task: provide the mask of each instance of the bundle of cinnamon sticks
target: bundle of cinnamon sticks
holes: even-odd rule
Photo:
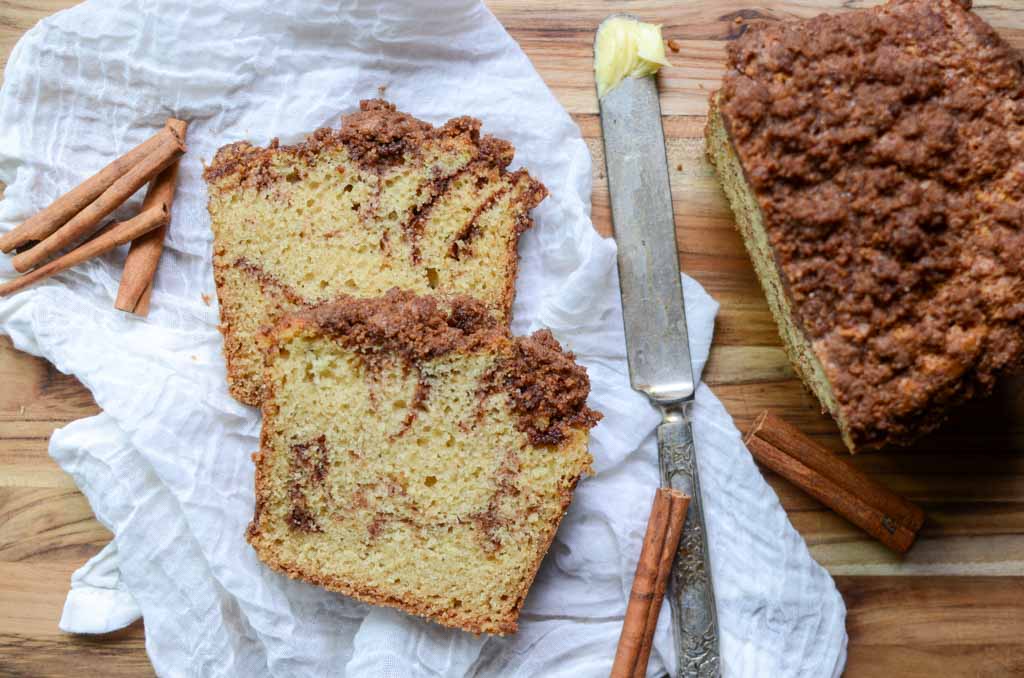
[[[186,122],[170,117],[159,132],[112,162],[88,179],[57,199],[51,205],[0,237],[0,251],[7,253],[18,250],[11,262],[15,269],[25,275],[0,285],[0,296],[6,296],[128,242],[132,243],[125,265],[115,305],[117,309],[145,316],[148,312],[153,279],[163,249],[176,182],[179,159],[185,151]],[[99,223],[148,182],[149,186],[139,215],[126,221],[112,224],[98,231]],[[51,257],[72,246],[69,252],[45,264]]]

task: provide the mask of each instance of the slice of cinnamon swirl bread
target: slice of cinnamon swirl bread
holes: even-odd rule
[[[460,293],[480,299],[494,318],[507,323],[514,292],[518,236],[532,224],[528,211],[543,199],[547,191],[524,170],[506,171],[515,151],[509,143],[479,133],[479,120],[458,117],[437,128],[398,111],[385,101],[363,101],[359,111],[344,118],[341,130],[320,129],[299,145],[259,148],[242,141],[222,148],[205,172],[214,240],[214,267],[231,394],[244,403],[260,404],[262,363],[254,338],[262,327],[270,326],[285,313],[344,294],[359,297],[380,295],[393,287],[435,295],[444,303]]]
[[[581,475],[589,470],[588,431],[601,416],[586,406],[590,383],[586,373],[546,330],[527,338],[511,338],[481,302],[458,296],[442,311],[434,299],[395,290],[380,298],[346,298],[286,316],[267,337],[261,449],[256,455],[256,509],[247,537],[263,561],[279,571],[374,604],[387,605],[469,631],[501,634],[515,632],[520,608]]]

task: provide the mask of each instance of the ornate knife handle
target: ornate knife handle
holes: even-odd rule
[[[718,627],[698,473],[690,416],[693,403],[689,400],[680,406],[664,410],[664,418],[658,429],[659,459],[663,485],[682,491],[691,497],[690,503],[670,582],[669,599],[673,621],[673,632],[678,664],[677,677],[686,678],[717,677],[721,675]]]

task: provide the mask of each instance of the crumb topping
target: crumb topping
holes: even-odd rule
[[[497,373],[500,384],[509,393],[522,430],[526,432],[532,445],[557,445],[563,442],[570,428],[592,428],[603,416],[585,405],[591,388],[586,369],[576,363],[572,353],[564,351],[548,329],[536,331],[530,338],[516,338],[511,357],[501,362]]]
[[[460,143],[471,143],[477,147],[479,159],[503,168],[511,164],[515,148],[508,142],[488,135],[480,136],[481,121],[467,116],[452,119],[437,128],[408,114],[396,110],[394,104],[379,99],[361,100],[359,110],[343,117],[341,129],[319,128],[298,144],[282,147],[276,138],[266,147],[255,146],[246,141],[235,142],[219,149],[212,162],[204,171],[204,179],[211,185],[231,178],[233,183],[256,186],[263,189],[277,181],[285,181],[286,177],[274,171],[275,158],[282,155],[299,158],[312,165],[322,153],[344,145],[351,158],[363,168],[378,171],[400,164],[408,155],[416,156],[424,144],[433,141],[454,146]]]
[[[358,298],[343,296],[335,301],[319,305],[285,320],[286,324],[294,322],[322,330],[345,345],[371,353],[383,352],[401,355],[409,362],[416,363],[459,350],[465,350],[485,339],[505,335],[505,330],[489,314],[485,305],[476,299],[464,296],[452,298],[450,312],[443,312],[434,298],[415,294],[409,291],[393,288],[380,298]]]

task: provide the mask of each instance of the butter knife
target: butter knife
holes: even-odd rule
[[[645,394],[661,411],[663,418],[657,432],[662,485],[683,491],[692,497],[670,582],[669,596],[679,677],[720,676],[719,634],[691,421],[695,388],[684,309],[661,111],[655,77],[628,77],[600,98],[600,115],[615,237],[618,248],[618,265],[631,387]]]

